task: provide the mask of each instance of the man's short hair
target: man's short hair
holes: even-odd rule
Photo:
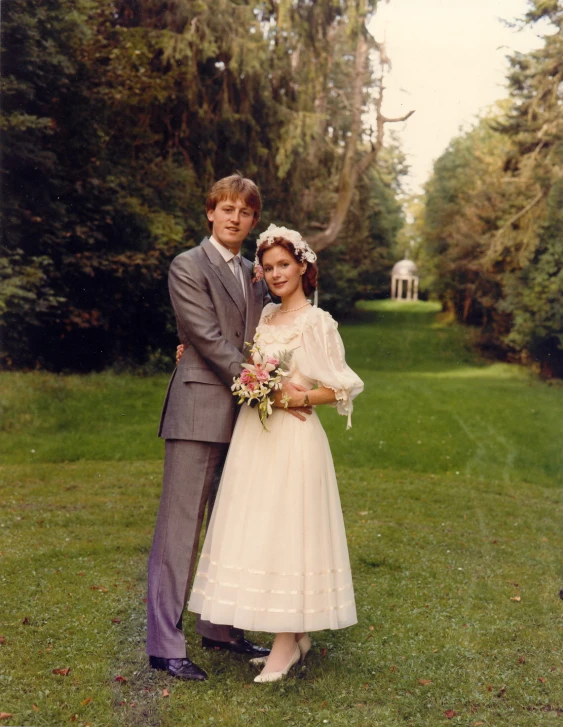
[[[237,173],[221,179],[214,184],[209,193],[206,200],[206,212],[214,210],[218,203],[228,199],[233,200],[241,198],[247,206],[253,210],[255,221],[260,218],[262,203],[261,197],[257,186],[253,181]],[[212,223],[208,220],[208,224],[210,231],[212,228]]]

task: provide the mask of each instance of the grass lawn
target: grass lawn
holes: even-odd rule
[[[144,651],[145,571],[159,495],[163,447],[155,433],[167,377],[140,378],[107,374],[59,377],[41,373],[0,374],[0,709],[0,724],[30,727],[64,725],[177,727],[181,725],[381,727],[452,725],[526,727],[563,722],[563,603],[557,595],[563,580],[561,557],[563,387],[542,382],[519,367],[482,362],[469,348],[469,332],[441,321],[434,305],[365,303],[354,321],[341,327],[349,361],[367,384],[357,403],[351,431],[329,407],[321,413],[333,448],[345,514],[358,606],[359,625],[340,632],[318,632],[305,666],[281,684],[254,685],[252,670],[243,657],[201,650],[189,615],[185,627],[191,657],[211,674],[205,684],[180,683],[148,668]],[[255,634],[253,638],[267,644],[269,635]]]

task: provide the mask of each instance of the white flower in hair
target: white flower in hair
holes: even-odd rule
[[[260,235],[257,240],[257,251],[264,243],[271,245],[275,238],[282,238],[291,243],[294,247],[297,257],[300,262],[306,261],[312,263],[317,260],[317,255],[309,245],[302,237],[298,231],[281,226],[270,224],[267,230]],[[256,255],[255,264],[259,263]]]

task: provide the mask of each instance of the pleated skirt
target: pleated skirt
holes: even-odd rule
[[[347,627],[357,622],[354,594],[342,512],[335,472],[327,437],[315,412],[304,423],[282,410],[275,410],[267,422],[269,432],[263,429],[256,410],[243,406],[236,424],[212,517],[196,572],[188,609],[217,624],[226,624],[248,630],[270,632],[304,632]]]

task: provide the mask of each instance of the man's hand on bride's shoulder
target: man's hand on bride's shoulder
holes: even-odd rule
[[[288,381],[284,381],[281,390],[276,391],[273,406],[279,408],[285,408],[288,413],[294,416],[302,421],[306,421],[306,416],[312,413],[312,406],[303,406],[304,394],[308,391],[305,387]]]
[[[176,364],[177,366],[183,354],[185,348],[183,344],[181,344],[177,346],[176,353]]]

